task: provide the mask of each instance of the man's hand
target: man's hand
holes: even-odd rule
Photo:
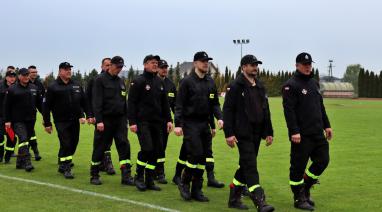
[[[103,122],[101,122],[97,124],[97,130],[101,132],[105,131],[104,130],[104,126]]]
[[[130,131],[134,133],[137,133],[138,128],[137,125],[131,125],[130,127]]]
[[[291,136],[291,139],[293,143],[298,144],[301,142],[301,136],[298,132],[298,134],[295,134]]]
[[[212,138],[215,137],[216,133],[216,129],[211,129],[211,132]]]
[[[49,134],[51,134],[53,130],[51,126],[49,127],[45,127],[45,131]]]
[[[95,124],[95,118],[88,118],[87,121],[88,124]]]
[[[218,124],[219,129],[222,129],[224,125],[224,124],[223,120],[218,120],[217,124]]]
[[[333,136],[333,130],[330,128],[326,128],[325,131],[326,136],[327,140],[331,140]]]
[[[266,146],[268,146],[272,145],[273,141],[273,137],[271,136],[267,136],[266,139]]]
[[[5,126],[6,129],[11,128],[11,122],[7,122],[6,121]]]
[[[86,123],[86,119],[84,118],[80,118],[79,120],[80,124],[85,124]]]
[[[173,127],[173,126],[172,122],[168,122],[167,125],[167,133],[170,133],[172,131]]]
[[[176,136],[182,136],[183,135],[183,131],[181,127],[175,127],[174,132]]]
[[[231,136],[231,137],[226,138],[226,142],[229,147],[234,148],[235,147],[235,143],[237,143],[237,140],[235,136]]]

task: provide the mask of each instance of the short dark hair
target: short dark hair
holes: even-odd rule
[[[15,67],[13,66],[8,66],[7,69],[15,69]]]
[[[102,61],[102,65],[106,60],[110,60],[111,62],[111,58],[107,57],[108,58],[103,58]]]
[[[27,68],[29,69],[36,69],[36,66],[32,65]]]

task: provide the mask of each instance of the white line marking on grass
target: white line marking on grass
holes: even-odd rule
[[[97,197],[102,197],[102,198],[116,201],[128,203],[148,208],[150,208],[162,211],[171,212],[178,212],[178,210],[167,208],[156,205],[146,203],[127,199],[109,195],[78,189],[64,186],[60,185],[43,182],[39,181],[26,179],[15,177],[8,176],[6,175],[0,174],[0,178],[8,179],[10,180],[14,180],[27,183],[44,186],[68,191]]]

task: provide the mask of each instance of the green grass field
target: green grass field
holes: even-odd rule
[[[315,187],[312,194],[316,202],[316,211],[381,211],[382,205],[382,101],[325,99],[325,103],[334,132],[334,138],[330,143],[331,161],[328,168],[321,178],[321,184]],[[74,158],[74,173],[76,178],[72,180],[65,180],[57,171],[57,163],[58,141],[56,134],[49,135],[43,131],[39,120],[36,129],[40,150],[43,160],[39,162],[32,161],[36,169],[31,173],[15,169],[15,158],[10,165],[0,164],[0,174],[4,175],[27,179],[110,195],[135,201],[143,202],[181,211],[231,211],[227,207],[228,187],[238,163],[238,156],[237,149],[230,149],[225,142],[223,132],[219,131],[213,142],[217,178],[225,182],[227,187],[218,189],[204,187],[204,192],[211,199],[209,203],[186,202],[182,201],[176,186],[171,183],[160,187],[164,190],[160,192],[149,191],[145,192],[138,192],[135,187],[124,186],[120,185],[120,175],[109,176],[102,174],[103,186],[94,186],[89,184],[89,167],[92,149],[93,127],[88,125],[82,126],[79,146]],[[29,183],[6,179],[0,177],[0,211],[103,211],[109,210],[118,211],[152,211],[153,209],[139,205],[92,196],[85,193],[78,193]],[[258,160],[261,183],[265,190],[268,202],[275,206],[277,211],[296,211],[292,205],[292,195],[288,186],[289,166],[289,143],[280,98],[272,98],[270,102],[275,136],[274,144],[269,147],[261,146]],[[169,139],[167,154],[166,173],[169,182],[174,174],[174,169],[182,139],[177,137],[172,134]],[[136,135],[129,132],[132,154],[132,161],[135,161],[139,147]],[[117,153],[113,144],[113,158],[114,164],[117,168]],[[247,197],[243,201],[254,209],[253,205]]]

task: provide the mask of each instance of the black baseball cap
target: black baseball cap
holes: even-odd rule
[[[160,68],[164,68],[168,67],[168,65],[167,61],[163,60],[160,60],[158,64],[159,69]]]
[[[210,58],[206,52],[202,51],[195,53],[194,57],[194,61],[206,61],[213,60],[213,58]]]
[[[20,75],[23,75],[24,76],[29,74],[29,70],[26,68],[20,68],[22,69],[18,69],[20,70],[18,71]]]
[[[6,71],[6,76],[17,76],[17,73],[13,70],[8,70],[10,71]]]
[[[245,55],[241,60],[240,65],[241,63],[241,66],[249,64],[262,64],[262,61],[260,61],[253,55]]]
[[[122,57],[118,56],[114,56],[111,60],[111,64],[114,64],[120,68],[122,68],[124,65],[124,59]]]
[[[144,59],[143,62],[144,64],[149,61],[152,60],[157,60],[159,63],[160,59],[161,61],[160,56],[156,55],[149,54],[151,55],[147,55]]]
[[[63,69],[72,68],[73,66],[68,62],[62,62],[61,64],[60,62],[59,69]]]
[[[304,64],[307,63],[314,63],[314,61],[312,59],[311,55],[309,53],[303,52],[304,53],[299,53],[301,54],[297,55],[296,59],[296,63]]]

